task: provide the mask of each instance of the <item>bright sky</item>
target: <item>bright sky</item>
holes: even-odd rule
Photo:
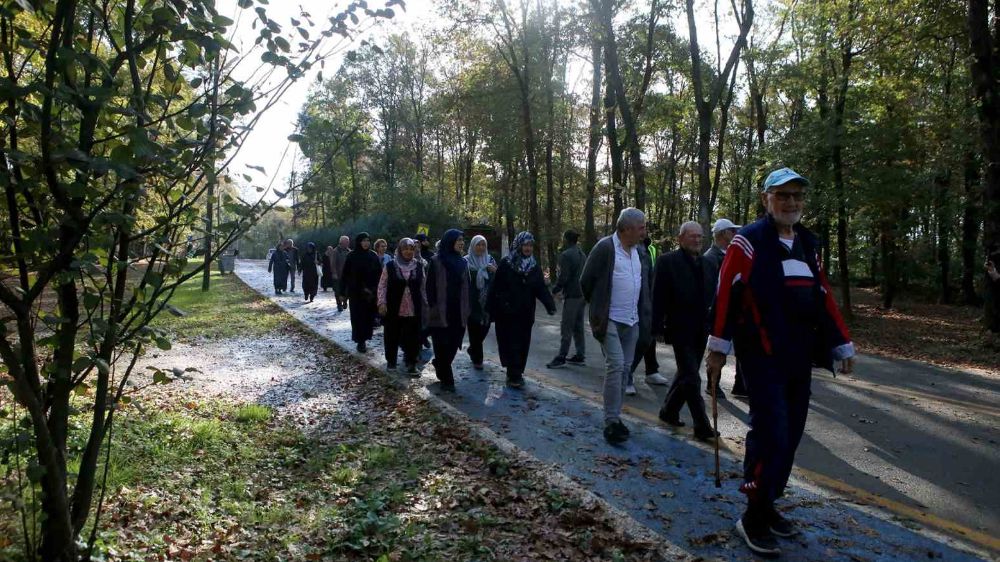
[[[254,175],[254,186],[266,186],[273,181],[273,187],[284,190],[294,163],[300,156],[295,143],[289,143],[286,138],[294,133],[297,116],[319,71],[318,65],[288,89],[279,102],[267,111],[247,139],[229,171],[236,179],[243,173]],[[327,61],[323,70],[324,76],[332,76],[340,65],[345,52],[360,47],[360,39],[378,42],[389,34],[407,31],[414,35],[418,29],[443,23],[436,13],[434,0],[406,0],[406,11],[394,5],[395,17],[391,20],[381,20],[372,27],[371,20],[366,21],[362,15],[361,28],[369,28],[353,44],[343,43],[338,54]],[[332,5],[328,0],[271,1],[266,8],[268,17],[282,25],[284,32],[292,31],[290,19],[299,17],[301,11],[309,12],[317,26],[311,29],[313,38],[319,33],[328,17],[339,12],[345,4],[341,2]],[[259,32],[250,26],[257,15],[251,10],[239,10],[236,0],[218,0],[218,12],[238,20],[232,43],[244,53],[249,49],[256,50],[235,74],[241,80],[259,63],[261,49],[253,44]],[[714,53],[714,30],[710,0],[701,0],[705,3],[698,10],[699,39],[705,51]],[[567,77],[571,88],[578,91],[588,89],[589,63],[578,60],[571,64]],[[735,34],[735,24],[721,13],[723,27],[723,55],[732,43],[725,38]],[[679,34],[686,35],[687,26],[682,8],[675,12],[675,27]],[[267,177],[247,169],[248,165],[262,166],[267,172]],[[369,8],[376,9],[384,6],[383,0],[370,0]],[[247,198],[258,196],[252,188],[246,188],[244,194]],[[728,9],[729,2],[720,2],[720,11]],[[327,47],[333,47],[334,36]]]

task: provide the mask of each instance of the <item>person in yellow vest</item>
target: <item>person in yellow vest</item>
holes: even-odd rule
[[[659,366],[656,356],[656,339],[651,337],[648,346],[642,354],[635,354],[629,375],[628,384],[626,388],[626,395],[633,395],[637,394],[634,384],[633,374],[638,366],[641,358],[645,363],[645,381],[647,385],[653,385],[666,386],[670,382],[658,372]],[[650,237],[646,237],[643,242],[651,258],[651,263],[655,264],[658,254],[658,250],[657,246]],[[654,283],[655,281],[655,271],[654,273]]]

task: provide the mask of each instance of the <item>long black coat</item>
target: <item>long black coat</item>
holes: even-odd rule
[[[332,260],[333,260],[332,256],[327,256],[325,253],[320,256],[322,273],[320,282],[322,290],[332,289],[336,290],[336,279],[334,272]]]
[[[696,346],[707,339],[710,321],[710,310],[714,301],[717,275],[714,264],[702,256],[691,256],[679,248],[660,257],[656,261],[653,294],[653,333],[663,334],[667,343]]]
[[[536,307],[536,300],[540,300],[549,312],[553,314],[556,309],[552,296],[545,284],[540,267],[535,267],[526,274],[515,271],[508,258],[504,258],[500,263],[487,297],[487,309],[491,318],[496,324],[496,334],[499,353],[502,365],[518,373],[523,372],[530,346],[531,332],[535,317]]]
[[[272,252],[268,267],[268,271],[273,273],[273,284],[276,291],[283,291],[287,289],[288,276],[289,272],[292,268],[292,264],[289,263],[287,253],[278,247]]]
[[[359,247],[347,256],[341,278],[341,291],[346,293],[350,301],[350,312],[352,328],[352,340],[359,343],[366,341],[372,338],[377,309],[376,301],[378,284],[381,276],[382,264],[375,252],[368,250],[363,250]]]
[[[306,296],[316,296],[318,289],[319,279],[317,271],[317,255],[315,251],[306,250],[300,256],[299,267],[302,277],[301,283],[303,291]]]

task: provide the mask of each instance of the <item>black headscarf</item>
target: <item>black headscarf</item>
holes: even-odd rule
[[[466,272],[468,266],[463,256],[454,249],[455,243],[459,237],[463,236],[463,231],[456,229],[449,229],[443,236],[440,242],[439,258],[449,272],[454,275],[463,274]]]

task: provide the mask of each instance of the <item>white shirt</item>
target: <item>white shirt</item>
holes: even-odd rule
[[[614,270],[612,280],[610,300],[609,319],[632,327],[638,323],[638,306],[641,290],[642,274],[642,265],[636,245],[627,252],[623,247],[617,233],[613,237],[615,253]]]

